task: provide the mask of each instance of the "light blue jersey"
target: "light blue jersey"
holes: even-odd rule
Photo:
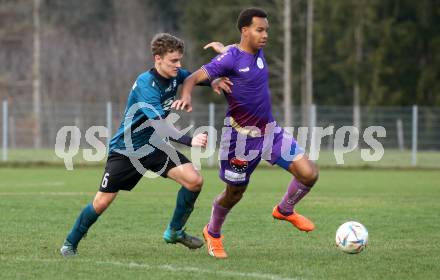
[[[150,138],[154,131],[153,127],[149,126],[136,132],[134,131],[148,120],[166,118],[170,112],[170,108],[175,98],[178,87],[191,73],[185,69],[180,68],[176,77],[170,79],[166,79],[160,76],[154,68],[139,75],[134,84],[128,97],[127,105],[124,112],[124,116],[121,122],[119,129],[110,141],[109,153],[113,151],[124,154],[128,151],[136,151],[149,142]],[[124,140],[124,133],[131,133],[131,143],[127,143],[126,138]]]

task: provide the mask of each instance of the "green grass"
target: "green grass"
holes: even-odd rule
[[[250,187],[242,201],[231,212],[223,228],[225,246],[230,257],[225,260],[216,260],[208,256],[204,248],[193,252],[179,245],[168,245],[163,242],[162,235],[174,207],[177,184],[164,179],[144,179],[131,193],[123,192],[92,228],[79,247],[80,257],[64,260],[57,251],[82,207],[90,201],[96,191],[102,172],[102,168],[81,168],[70,172],[56,168],[29,168],[15,169],[1,168],[0,173],[0,279],[250,279],[439,279],[440,247],[438,240],[440,229],[440,173],[435,171],[323,170],[315,188],[298,207],[299,211],[313,219],[318,228],[309,234],[301,233],[288,224],[271,218],[272,207],[279,201],[289,180],[289,174],[277,168],[258,169],[253,176]],[[348,220],[357,220],[369,229],[369,245],[365,251],[357,255],[345,254],[335,248],[334,237],[337,226]],[[199,234],[210,217],[210,206],[213,199],[223,188],[214,170],[205,170],[205,186],[187,226],[189,232]]]
[[[337,163],[333,150],[322,149],[319,154],[318,165],[323,166],[352,167],[403,168],[412,167],[412,154],[410,150],[405,150],[385,149],[384,155],[380,161],[368,162],[364,161],[361,157],[361,151],[358,149],[343,155],[344,163],[341,165]],[[10,149],[8,152],[8,159],[10,163],[17,163],[22,165],[29,163],[40,163],[40,162],[52,164],[63,165],[63,158],[58,158],[53,149]],[[440,169],[440,151],[418,151],[417,158],[417,168]],[[105,163],[105,158],[99,162],[88,162],[84,160],[82,149],[78,154],[74,156],[73,160],[74,166],[80,164],[90,164],[95,165]],[[190,157],[192,152],[185,146],[176,144],[184,154]],[[202,163],[205,167],[208,160],[202,159]],[[2,155],[2,151],[0,148],[0,155]]]

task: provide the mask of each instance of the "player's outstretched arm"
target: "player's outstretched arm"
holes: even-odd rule
[[[220,42],[211,42],[204,46],[203,49],[205,50],[209,48],[211,48],[219,54],[224,53],[233,45],[229,45],[225,46]]]
[[[154,129],[154,134],[156,134],[162,139],[169,137],[169,139],[175,142],[191,147],[193,144],[193,138],[186,135],[184,131],[183,132],[178,130],[177,129],[173,124],[173,121],[169,122],[168,118],[166,119],[158,119],[150,120],[151,125]]]
[[[206,133],[202,133],[198,134],[193,137],[187,136],[180,131],[171,123],[165,119],[160,119],[158,120],[150,120],[151,124],[154,129],[154,133],[156,133],[160,138],[164,138],[169,137],[172,141],[192,147],[206,147],[208,139]]]
[[[206,80],[208,80],[208,76],[204,70],[200,69],[193,73],[188,77],[184,80],[181,94],[181,98],[178,100],[174,101],[171,107],[177,110],[185,110],[188,112],[192,112],[191,97],[192,91],[195,85],[202,82]]]

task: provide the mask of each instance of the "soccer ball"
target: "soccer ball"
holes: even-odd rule
[[[339,249],[346,253],[355,254],[360,253],[366,246],[368,242],[368,232],[364,225],[358,222],[354,221],[350,221],[343,224],[337,229],[336,234],[336,243]]]

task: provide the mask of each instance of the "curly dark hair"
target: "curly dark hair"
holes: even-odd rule
[[[160,33],[155,35],[151,42],[151,51],[153,56],[158,55],[162,56],[169,52],[172,52],[177,51],[181,53],[183,53],[184,49],[184,42],[180,39],[170,34],[166,33]]]
[[[248,8],[241,11],[237,19],[237,27],[240,32],[243,27],[247,27],[251,25],[252,23],[252,18],[254,17],[267,18],[267,12],[262,9],[254,7],[250,7],[252,8]]]

